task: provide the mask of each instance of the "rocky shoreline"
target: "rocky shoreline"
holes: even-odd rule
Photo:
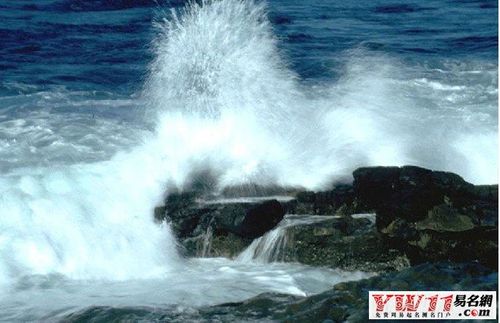
[[[95,322],[125,321],[158,322],[239,322],[366,322],[368,315],[368,290],[496,290],[498,277],[497,273],[491,269],[474,263],[464,264],[458,264],[447,262],[422,264],[395,272],[385,273],[371,278],[358,281],[340,283],[334,286],[329,290],[319,294],[307,297],[302,297],[272,293],[265,293],[242,302],[227,303],[215,306],[209,306],[196,309],[191,308],[183,309],[176,307],[155,308],[149,307],[124,307],[120,308],[100,307],[94,307],[66,316],[63,322],[87,322],[91,320]]]
[[[262,249],[268,248],[266,256],[268,261],[300,262],[307,265],[376,272],[381,275],[364,281],[337,285],[327,292],[301,300],[285,295],[262,295],[246,302],[207,309],[207,313],[228,308],[237,309],[239,317],[276,319],[280,320],[325,319],[329,318],[336,321],[362,321],[366,311],[366,284],[384,281],[396,283],[376,286],[380,289],[406,289],[431,288],[437,290],[460,289],[459,281],[467,281],[467,289],[496,289],[498,265],[498,185],[472,185],[454,173],[435,171],[413,166],[399,167],[367,167],[354,170],[352,185],[334,185],[329,191],[313,192],[299,189],[251,186],[251,190],[244,188],[228,188],[215,197],[203,189],[193,189],[169,194],[163,205],[155,209],[155,221],[168,221],[177,237],[183,254],[189,257],[222,257],[235,258],[247,249],[246,257],[262,257]],[[429,270],[437,277],[442,277],[442,282],[437,280],[427,287],[424,272]],[[279,308],[280,315],[263,313],[266,306]],[[483,285],[473,283],[478,273],[487,278]],[[272,247],[263,245],[272,235],[276,241]],[[262,313],[257,317],[245,314],[247,310],[257,314],[256,305]],[[324,310],[324,304],[333,303],[337,305]],[[302,305],[311,303],[308,309]],[[254,193],[246,197],[245,192]],[[463,268],[463,274],[456,268]]]

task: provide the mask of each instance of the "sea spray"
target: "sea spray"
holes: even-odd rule
[[[458,172],[474,182],[485,183],[496,181],[496,158],[487,158],[482,149],[494,152],[496,124],[485,124],[483,118],[470,111],[456,109],[452,114],[447,104],[438,100],[443,94],[415,88],[414,70],[392,57],[356,48],[346,52],[336,59],[344,68],[336,82],[313,86],[301,83],[296,74],[287,66],[266,15],[266,8],[262,2],[246,1],[207,1],[190,4],[179,13],[174,12],[171,19],[157,22],[158,35],[153,46],[155,58],[151,64],[145,94],[150,101],[150,114],[158,123],[158,134],[173,165],[183,165],[183,171],[174,175],[180,186],[190,168],[205,167],[218,175],[220,187],[252,182],[321,188],[336,180],[350,180],[350,173],[358,166],[415,164],[421,166]],[[481,138],[481,148],[466,143]],[[439,116],[447,116],[444,124]],[[483,124],[492,131],[479,128]],[[449,91],[451,87],[443,87],[442,91]]]
[[[59,273],[71,278],[84,279],[94,278],[123,279],[157,276],[176,267],[179,261],[175,249],[174,239],[167,227],[155,225],[151,219],[152,207],[157,203],[163,184],[154,170],[162,168],[145,150],[139,153],[119,155],[109,162],[69,166],[58,169],[40,169],[2,177],[0,181],[2,212],[0,248],[0,266],[4,281],[25,275]]]

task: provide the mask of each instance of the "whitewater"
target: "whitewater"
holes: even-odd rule
[[[153,210],[171,189],[187,189],[199,171],[209,171],[215,177],[214,194],[228,186],[252,183],[321,189],[335,182],[349,182],[351,172],[359,166],[408,164],[456,172],[475,184],[497,183],[497,171],[496,66],[486,63],[450,64],[444,69],[427,69],[423,66],[409,66],[395,58],[356,47],[346,51],[338,58],[344,72],[338,79],[312,84],[303,82],[287,61],[268,17],[266,3],[250,1],[206,1],[163,13],[154,23],[156,34],[151,45],[152,56],[142,90],[127,99],[87,99],[88,93],[60,89],[0,97],[0,104],[5,107],[0,126],[0,320],[52,320],[93,305],[126,306],[178,306],[178,310],[245,299],[267,291],[304,295],[320,292],[337,282],[368,277],[370,273],[351,272],[298,265],[237,259],[185,259],[178,253],[175,238],[167,223],[153,223]],[[90,107],[107,111],[110,106],[128,117],[121,121],[84,114]],[[35,111],[23,108],[31,104],[40,108]]]

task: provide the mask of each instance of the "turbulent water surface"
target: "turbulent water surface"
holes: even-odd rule
[[[168,187],[185,185],[193,172],[208,168],[218,179],[219,187],[250,182],[320,188],[336,180],[349,180],[351,171],[360,165],[415,165],[456,172],[475,184],[497,183],[497,5],[495,1],[319,1],[271,0],[267,2],[235,0],[205,1],[189,4],[179,0],[161,1],[0,0],[0,320],[55,320],[93,305],[126,306],[177,306],[177,310],[248,298],[266,290],[302,295],[319,292],[338,281],[361,278],[363,274],[292,265],[218,259],[186,260],[179,256],[169,226],[153,224],[152,209],[160,203]]]

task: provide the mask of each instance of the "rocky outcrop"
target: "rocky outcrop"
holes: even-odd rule
[[[467,182],[457,175],[452,173],[435,171],[413,166],[403,167],[381,167],[359,168],[353,173],[354,181],[354,193],[360,203],[366,208],[375,210],[377,214],[377,227],[382,228],[387,227],[394,219],[399,219],[414,222],[424,219],[432,208],[441,204],[446,204],[469,216],[476,224],[497,225],[496,215],[498,202],[497,197],[498,191],[497,186],[475,186]]]
[[[290,260],[295,260],[302,263],[315,266],[326,266],[334,268],[341,268],[347,270],[359,270],[373,272],[382,272],[402,269],[409,266],[409,262],[405,255],[397,249],[388,247],[369,219],[364,217],[356,218],[349,216],[343,216],[307,225],[294,226],[289,229],[290,240],[287,254]]]
[[[155,217],[157,221],[167,221],[185,249],[185,254],[191,256],[225,256],[232,257],[244,249],[254,239],[261,236],[266,232],[274,228],[283,218],[285,210],[278,200],[265,200],[258,202],[239,202],[219,203],[215,201],[208,202],[197,199],[197,194],[191,193],[182,193],[170,194],[167,198],[163,207],[156,208]]]
[[[330,190],[317,192],[307,191],[303,191],[295,193],[295,199],[287,203],[286,202],[287,213],[292,214],[330,215],[348,215],[356,213],[361,213],[368,210],[358,204],[352,185],[337,185]]]
[[[281,260],[301,262],[307,264],[380,271],[404,268],[407,264],[406,259],[413,265],[429,261],[477,262],[493,268],[497,268],[498,240],[498,189],[497,185],[474,186],[455,174],[430,170],[412,166],[399,167],[371,167],[357,169],[353,174],[353,185],[337,185],[328,191],[318,192],[303,191],[294,193],[294,189],[254,185],[229,188],[223,191],[223,196],[240,196],[246,192],[256,195],[277,193],[295,196],[291,201],[281,203],[275,200],[215,203],[198,200],[199,193],[170,194],[165,202],[165,206],[156,210],[156,218],[161,221],[166,217],[186,250],[186,255],[234,257],[255,239],[276,226],[285,213],[308,215],[339,215],[343,218],[288,228],[288,250]],[[376,212],[376,229],[354,229],[351,214]]]
[[[383,167],[361,168],[354,172],[354,194],[359,204],[364,208],[373,210],[377,213],[376,222],[377,228],[383,236],[388,247],[397,249],[405,253],[413,264],[429,261],[476,261],[491,267],[497,267],[498,243],[497,235],[498,229],[497,213],[498,209],[498,189],[497,185],[485,186],[475,186],[467,182],[457,175],[452,173],[434,171],[412,166],[404,167]]]

